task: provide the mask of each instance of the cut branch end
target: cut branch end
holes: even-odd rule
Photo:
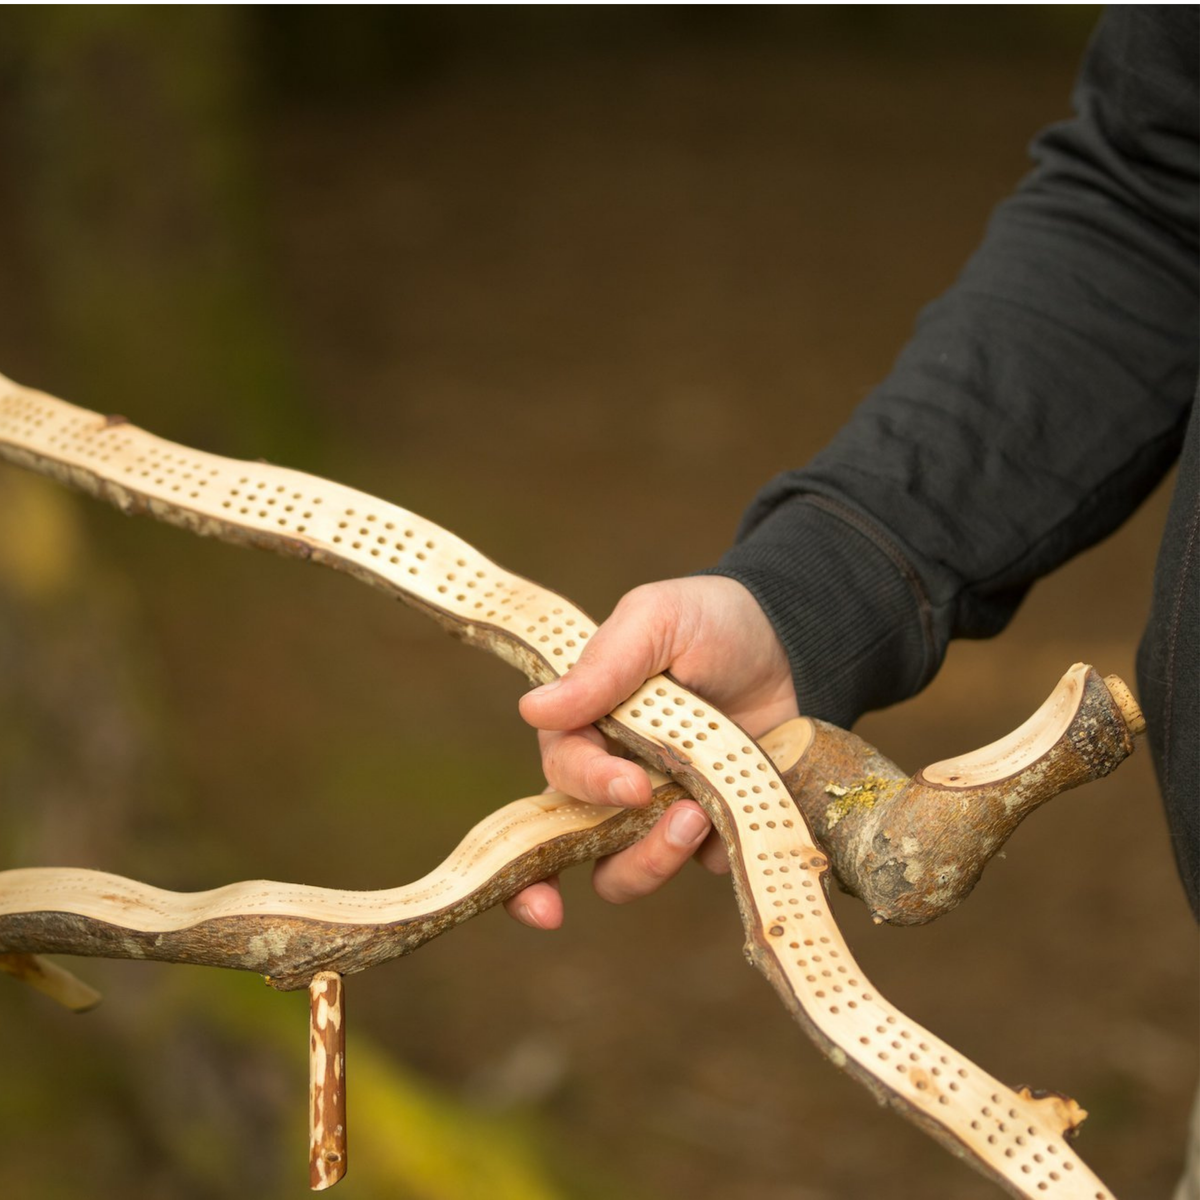
[[[1145,717],[1127,684],[1118,676],[1114,674],[1103,677],[1103,681],[1112,696],[1124,719],[1131,738],[1144,733],[1146,726]]]

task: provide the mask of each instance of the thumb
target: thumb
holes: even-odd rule
[[[607,621],[597,631],[574,666],[564,676],[526,694],[519,703],[521,716],[530,724],[542,730],[570,730],[589,725],[621,704],[648,678],[666,669],[674,657],[678,624],[678,606],[673,602],[668,584],[650,584],[634,590],[623,598]]]

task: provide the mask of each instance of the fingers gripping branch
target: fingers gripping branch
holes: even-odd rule
[[[628,698],[648,679],[668,670],[673,679],[704,695],[750,731],[759,732],[798,714],[789,664],[775,631],[747,588],[734,580],[718,576],[703,576],[644,585],[627,594],[590,640],[568,675],[528,694],[521,703],[522,716],[541,732],[544,771],[552,786],[593,803],[644,804],[650,793],[646,777],[638,767],[610,755],[592,727]]]
[[[676,626],[663,593],[642,587],[626,596],[601,628],[593,636],[569,674],[528,693],[519,703],[522,711],[538,729],[570,731],[587,726],[628,698],[643,682],[665,670],[676,657],[671,633]]]

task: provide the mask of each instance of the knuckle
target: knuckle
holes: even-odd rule
[[[553,773],[557,771],[562,752],[561,737],[554,735],[541,735],[539,739],[543,769],[546,774],[548,781],[553,781],[551,777]]]
[[[598,741],[600,735],[588,736],[592,731],[577,731],[572,733],[546,738],[542,745],[542,768],[547,781],[556,789],[579,798],[602,803],[606,793],[610,772],[608,768],[609,756]]]
[[[661,829],[657,829],[633,846],[630,853],[630,875],[644,884],[644,890],[652,890],[675,876],[688,856],[674,852],[665,842]]]
[[[594,798],[600,802],[608,801],[608,791],[612,776],[610,764],[610,756],[603,752],[597,750],[589,760],[583,763],[577,777],[587,794],[587,798]]]
[[[677,610],[677,606],[674,589],[669,582],[655,582],[639,585],[624,595],[614,610],[614,616],[620,614],[622,618],[633,618],[657,626],[669,623]]]
[[[631,847],[598,862],[593,873],[593,888],[602,899],[613,904],[621,905],[653,893],[676,873],[677,865],[658,847],[645,839]]]
[[[678,872],[679,864],[675,858],[656,845],[646,845],[638,863],[639,869],[645,878],[653,883],[655,887],[671,879]]]
[[[700,865],[710,872],[716,875],[725,875],[730,873],[730,865],[727,851],[725,845],[717,835],[711,833],[695,856]]]

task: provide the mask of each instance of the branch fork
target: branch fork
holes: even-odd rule
[[[882,920],[915,924],[957,905],[1021,818],[1051,795],[1107,772],[1131,751],[1140,718],[1127,693],[1078,663],[1026,726],[989,747],[927,768],[910,779],[865,742],[821,722],[798,719],[756,744],[736,723],[667,676],[655,676],[597,726],[662,775],[650,810],[614,812],[553,795],[514,802],[469,834],[456,863],[411,886],[380,893],[352,893],[251,881],[188,896],[95,872],[38,868],[0,872],[0,966],[44,983],[51,975],[34,956],[52,952],[193,962],[264,972],[278,988],[310,988],[311,1177],[314,1188],[330,1187],[346,1171],[343,976],[398,956],[563,866],[628,845],[669,801],[686,792],[703,805],[726,844],[749,957],[820,1050],[875,1095],[1015,1196],[1029,1200],[1113,1200],[1110,1192],[1062,1138],[1083,1110],[1008,1087],[890,1004],[866,979],[839,930],[826,896],[831,871]],[[107,500],[129,514],[146,513],[201,534],[302,558],[349,573],[426,614],[456,637],[496,654],[539,684],[562,676],[576,661],[597,626],[572,602],[498,566],[466,542],[422,517],[353,489],[269,464],[240,462],[184,447],[0,378],[0,457]],[[73,990],[58,978],[47,989],[69,999]]]

